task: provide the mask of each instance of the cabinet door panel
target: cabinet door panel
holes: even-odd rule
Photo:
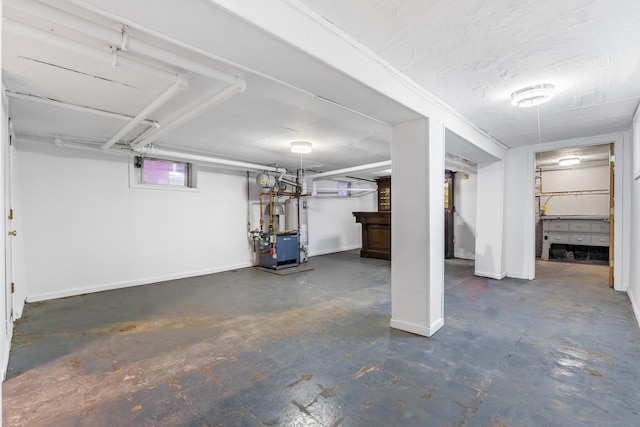
[[[594,235],[592,236],[591,237],[591,244],[597,246],[604,246],[608,247],[609,245],[609,236],[607,235]]]
[[[569,243],[569,236],[565,234],[549,234],[547,240],[551,243],[558,243],[556,244],[565,243],[563,244]]]
[[[608,233],[609,231],[609,223],[605,223],[603,222],[601,223],[593,223],[591,227],[593,228],[591,228],[593,232],[602,233]]]
[[[591,243],[591,236],[589,235],[571,235],[569,238],[569,242],[570,244],[583,245],[590,245]]]
[[[569,229],[569,223],[568,223],[564,221],[550,221],[548,225],[548,230],[551,231],[568,231]]]
[[[576,222],[570,222],[569,225],[569,230],[571,231],[584,232],[588,232],[592,231],[591,227],[591,223],[582,221],[578,221]]]

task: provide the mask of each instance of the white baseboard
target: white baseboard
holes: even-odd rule
[[[510,278],[520,279],[527,280],[534,280],[535,278],[536,277],[531,277],[527,274],[523,273],[507,273],[506,276]]]
[[[505,278],[507,276],[505,271],[498,274],[485,272],[480,271],[476,271],[475,270],[474,275],[482,277],[485,277],[497,280],[501,280]]]
[[[638,301],[636,301],[636,300],[633,293],[627,291],[627,294],[631,302],[632,308],[637,322],[639,327],[640,327],[640,306],[638,305]]]
[[[318,256],[323,255],[340,252],[348,251],[357,249],[361,249],[361,245],[353,245],[355,246],[350,246],[338,248],[329,249],[320,251],[316,251],[312,252],[310,250],[309,256]]]
[[[254,266],[250,261],[246,263],[218,268],[179,273],[170,275],[152,277],[136,280],[111,283],[72,289],[68,289],[52,292],[28,295],[25,302],[29,303],[48,300],[91,293],[124,288],[144,285],[172,280],[180,279],[205,275]]]
[[[430,326],[422,325],[395,319],[391,319],[390,326],[393,328],[398,329],[415,334],[423,336],[430,337],[434,334],[441,328],[444,326],[444,318],[439,318],[434,324]]]

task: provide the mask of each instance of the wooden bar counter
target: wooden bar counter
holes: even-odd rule
[[[390,260],[391,258],[391,211],[380,211],[378,212],[353,212],[356,222],[362,224],[362,248],[360,253],[361,257],[365,257]]]

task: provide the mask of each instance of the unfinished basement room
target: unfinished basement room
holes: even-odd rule
[[[2,115],[0,140],[3,282],[0,337],[2,426],[381,426],[639,426],[640,415],[640,2],[633,0],[508,1],[262,0],[2,0]]]

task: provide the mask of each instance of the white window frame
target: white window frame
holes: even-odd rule
[[[189,186],[166,185],[162,184],[144,183],[142,173],[144,168],[135,166],[137,156],[131,156],[128,161],[129,167],[129,187],[133,189],[159,190],[168,191],[197,192],[199,191],[197,187],[197,168],[195,163],[175,160],[173,162],[177,163],[188,164],[188,180]],[[171,162],[173,160],[159,159],[152,157],[145,157],[149,160],[157,160]]]

